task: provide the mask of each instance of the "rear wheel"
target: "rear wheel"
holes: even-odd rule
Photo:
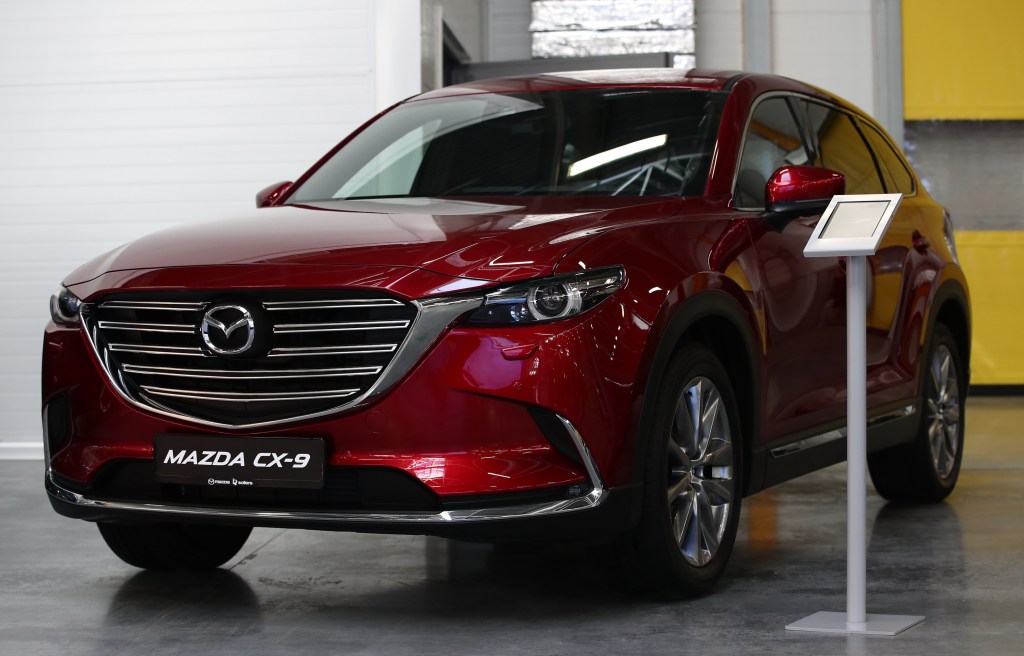
[[[925,363],[921,423],[913,442],[870,455],[868,461],[872,480],[878,493],[888,500],[899,502],[937,502],[946,498],[953,490],[957,481],[962,459],[964,430],[963,411],[966,394],[965,368],[956,340],[944,324],[936,324]]]
[[[150,524],[130,524],[99,522],[98,527],[104,540],[113,552],[126,563],[144,569],[173,569],[177,568],[199,570],[216,568],[228,561],[239,552],[252,531],[251,527],[172,523]]]
[[[741,496],[742,449],[736,403],[727,373],[713,352],[701,345],[688,345],[674,356],[656,398],[654,429],[646,462],[644,500],[641,522],[633,537],[640,583],[647,589],[678,597],[700,595],[710,590],[722,573],[731,553],[737,530]]]

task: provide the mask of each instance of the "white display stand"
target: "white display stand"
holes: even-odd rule
[[[867,256],[875,253],[902,199],[902,194],[892,194],[835,196],[818,223],[804,250],[805,257],[847,257],[847,458],[848,465],[847,580],[847,612],[819,612],[786,626],[786,630],[894,636],[924,621],[924,616],[866,614],[866,473],[867,466],[866,429],[866,356]]]

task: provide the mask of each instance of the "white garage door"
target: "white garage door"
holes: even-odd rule
[[[39,450],[39,360],[49,295],[65,275],[90,257],[158,228],[252,210],[254,193],[271,182],[294,178],[376,109],[374,70],[375,5],[369,0],[179,0],[172,2],[125,0],[25,0],[3,2],[0,20],[0,328],[0,456]]]

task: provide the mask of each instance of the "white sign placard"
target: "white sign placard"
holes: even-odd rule
[[[804,250],[804,255],[808,257],[824,257],[844,255],[874,255],[903,197],[900,193],[890,194],[839,195],[833,197],[814,230]]]

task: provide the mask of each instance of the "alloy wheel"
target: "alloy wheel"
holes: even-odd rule
[[[944,345],[939,345],[932,357],[929,369],[932,383],[931,393],[927,399],[928,439],[934,469],[939,478],[945,480],[952,474],[960,446],[960,395],[956,363],[949,349]]]
[[[696,377],[686,384],[677,402],[668,443],[668,507],[673,535],[687,563],[697,567],[705,566],[717,553],[728,524],[735,494],[733,441],[726,406],[716,385],[707,377]]]

